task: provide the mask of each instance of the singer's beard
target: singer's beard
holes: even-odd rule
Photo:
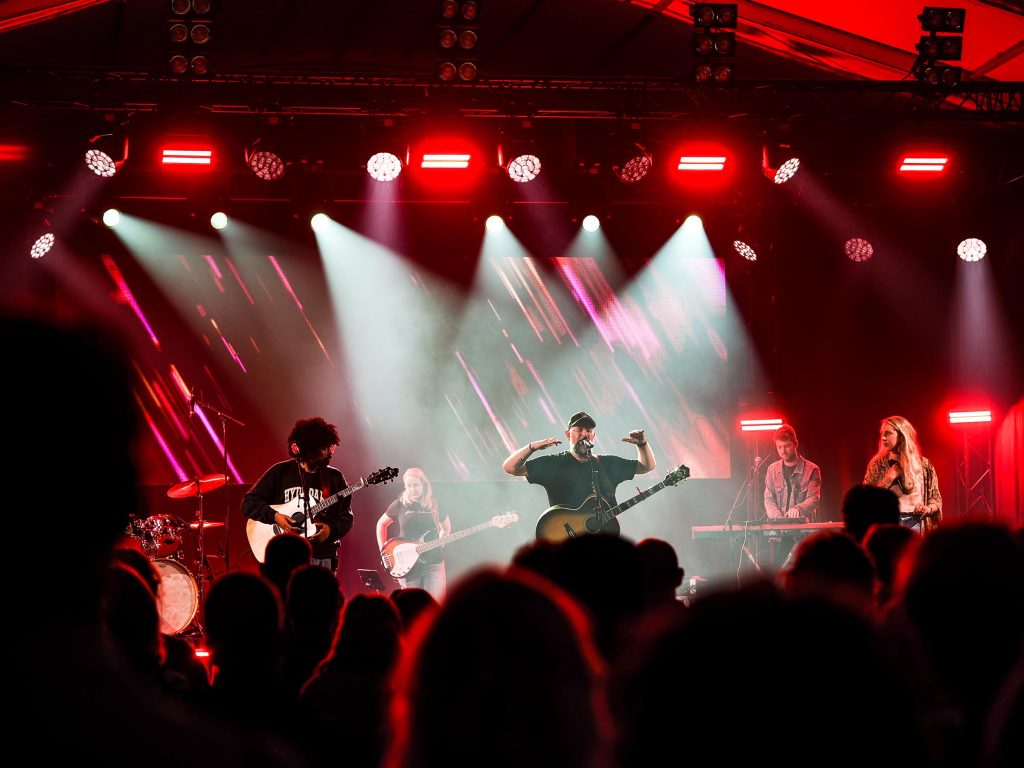
[[[592,453],[593,444],[585,439],[581,439],[574,444],[573,451],[576,455],[582,458],[590,458]]]

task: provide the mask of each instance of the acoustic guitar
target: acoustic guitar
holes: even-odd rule
[[[561,505],[553,505],[544,512],[537,523],[536,534],[537,538],[556,542],[575,537],[600,532],[619,534],[618,515],[666,487],[675,485],[689,477],[691,471],[684,465],[679,465],[669,473],[660,483],[613,507],[606,508],[606,502],[595,494],[588,496],[578,507],[572,508]]]

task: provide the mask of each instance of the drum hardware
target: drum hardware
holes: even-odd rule
[[[174,515],[166,514],[158,514],[145,519],[138,526],[138,535],[143,551],[150,559],[161,558],[170,558],[181,559],[184,554],[182,546],[183,533],[187,524],[180,518]]]
[[[197,612],[200,601],[200,590],[195,579],[187,568],[176,560],[167,558],[158,558],[152,561],[152,565],[160,577],[157,598],[158,609],[160,620],[160,632],[166,634],[180,634],[192,624]]]
[[[196,410],[200,409],[200,417],[206,422],[204,412],[212,413],[219,418],[221,425],[221,443],[223,462],[223,474],[225,483],[229,475],[228,446],[227,426],[229,421],[240,427],[245,427],[245,423],[218,409],[204,401],[201,390],[197,398],[195,387],[190,393],[188,402],[189,410],[188,415],[190,421]],[[225,571],[230,571],[230,526],[231,512],[229,495],[225,493],[225,546],[224,553]],[[200,488],[199,492],[206,493],[214,488]]]
[[[204,495],[225,485],[228,477],[224,474],[209,474],[190,480],[181,482],[168,489],[167,496],[174,499],[197,498],[196,521],[188,526],[181,520],[181,531],[187,527],[196,534],[196,553],[195,570],[196,604],[199,608],[204,604],[205,584],[210,571],[204,549],[204,533],[207,528],[223,526],[224,523],[204,520]],[[201,610],[193,610],[185,626],[194,622],[196,634],[203,634]],[[173,602],[166,606],[168,610],[176,609]],[[169,600],[179,599],[185,601],[185,597],[169,598]],[[182,631],[185,627],[180,627],[176,632]]]

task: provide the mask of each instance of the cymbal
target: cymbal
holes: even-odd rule
[[[167,492],[168,497],[176,499],[189,498],[212,491],[226,484],[228,477],[224,474],[208,474],[192,480],[182,482],[172,486]]]
[[[204,521],[202,525],[203,529],[207,529],[217,527],[222,527],[226,524],[224,522],[216,521]],[[190,524],[189,528],[198,530],[200,526],[198,521]]]

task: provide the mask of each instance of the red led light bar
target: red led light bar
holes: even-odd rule
[[[28,153],[26,145],[8,144],[0,144],[0,162],[14,162],[26,159]]]
[[[916,172],[939,173],[945,170],[947,166],[949,158],[944,156],[931,156],[927,157],[917,156],[904,156],[899,167],[900,172]]]
[[[975,410],[973,411],[950,411],[948,415],[950,424],[976,423],[992,422],[991,410]]]
[[[208,166],[212,164],[212,150],[208,148],[162,148],[161,153],[161,163],[167,165],[206,165]]]
[[[727,160],[727,156],[688,156],[684,155],[679,158],[677,170],[682,171],[723,171]]]
[[[471,157],[469,153],[424,153],[422,157],[421,164],[421,168],[446,169],[464,169],[468,168]]]
[[[768,419],[741,419],[740,422],[741,431],[773,431],[782,426],[783,422],[781,418],[772,418]]]

